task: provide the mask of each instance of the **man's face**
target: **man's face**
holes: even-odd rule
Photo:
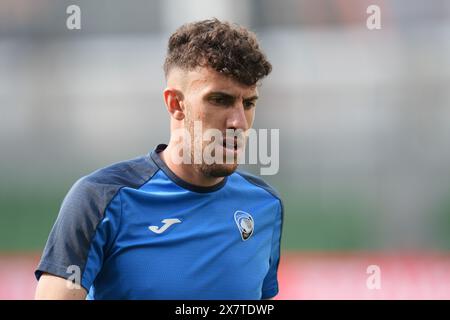
[[[245,143],[245,139],[233,138],[226,140],[226,133],[227,129],[237,130],[245,133],[253,124],[255,112],[255,106],[258,95],[256,85],[250,86],[244,85],[209,68],[199,68],[193,71],[184,72],[185,82],[182,102],[185,108],[185,114],[184,125],[191,137],[191,159],[194,159],[194,153],[199,151],[203,155],[206,147],[214,140],[200,142],[194,140],[194,123],[201,123],[202,135],[208,130],[215,129],[221,131],[224,141],[213,141],[221,146],[223,154],[223,163],[218,163],[206,164],[202,156],[202,164],[194,164],[194,169],[206,176],[215,177],[221,177],[229,175],[235,171],[238,165],[237,160],[238,146],[242,148]],[[232,159],[231,163],[225,159]]]

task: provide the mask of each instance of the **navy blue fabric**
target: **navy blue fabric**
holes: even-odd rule
[[[73,272],[68,272],[69,266],[78,266],[82,273],[86,265],[88,252],[97,227],[104,217],[107,206],[115,196],[120,188],[127,186],[133,188],[137,188],[144,184],[159,169],[147,154],[131,160],[120,162],[94,172],[78,180],[73,186],[64,199],[55,223],[51,231],[35,275],[38,280],[44,271],[64,278],[71,276]]]

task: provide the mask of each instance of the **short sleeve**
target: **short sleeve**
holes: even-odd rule
[[[82,285],[88,292],[91,285],[101,268],[104,257],[116,232],[120,218],[120,197],[116,195],[119,189],[106,185],[85,177],[76,182],[66,196],[62,204],[57,218],[51,231],[35,274],[38,280],[43,273],[49,273],[66,279],[72,276],[75,272],[79,272],[79,277]]]
[[[279,200],[280,205],[279,208],[279,212],[277,213],[274,225],[274,230],[272,240],[270,261],[269,262],[269,270],[264,280],[262,288],[262,299],[268,299],[273,297],[277,295],[279,290],[278,285],[278,280],[277,276],[279,263],[280,259],[280,250],[281,238],[283,222],[283,217],[284,213],[282,201]]]

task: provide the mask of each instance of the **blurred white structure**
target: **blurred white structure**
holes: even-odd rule
[[[382,30],[370,31],[365,28],[365,6],[374,1],[349,1],[355,6],[339,1],[211,1],[201,0],[135,1],[133,5],[118,1],[80,1],[83,22],[81,32],[74,33],[64,29],[65,9],[70,1],[6,1],[0,3],[0,138],[2,187],[6,190],[33,181],[71,179],[106,164],[146,152],[168,138],[168,116],[162,101],[164,82],[162,67],[168,34],[185,22],[216,16],[254,27],[274,67],[273,72],[261,87],[261,100],[257,110],[256,126],[262,128],[280,128],[282,157],[280,174],[268,180],[283,189],[292,230],[302,227],[302,219],[321,219],[323,225],[342,219],[344,227],[361,220],[365,227],[361,232],[370,246],[383,248],[398,247],[440,247],[443,230],[437,231],[434,224],[450,189],[450,6],[448,1],[397,1],[382,8],[385,19]],[[324,216],[317,218],[302,206],[302,194],[314,194]],[[339,197],[350,197],[353,213],[347,215],[335,209],[335,199]],[[357,205],[358,200],[364,203],[361,210]]]

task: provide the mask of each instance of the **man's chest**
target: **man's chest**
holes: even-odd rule
[[[135,201],[128,199],[122,206],[122,214],[119,228],[111,247],[108,252],[95,285],[100,288],[113,283],[117,294],[121,297],[152,299],[173,299],[190,297],[197,299],[216,297],[221,298],[232,296],[244,299],[258,299],[264,278],[268,271],[274,220],[274,208],[272,204],[255,201],[234,201],[226,197],[215,199],[202,198],[194,199],[181,196],[167,196],[163,199],[148,198]]]

